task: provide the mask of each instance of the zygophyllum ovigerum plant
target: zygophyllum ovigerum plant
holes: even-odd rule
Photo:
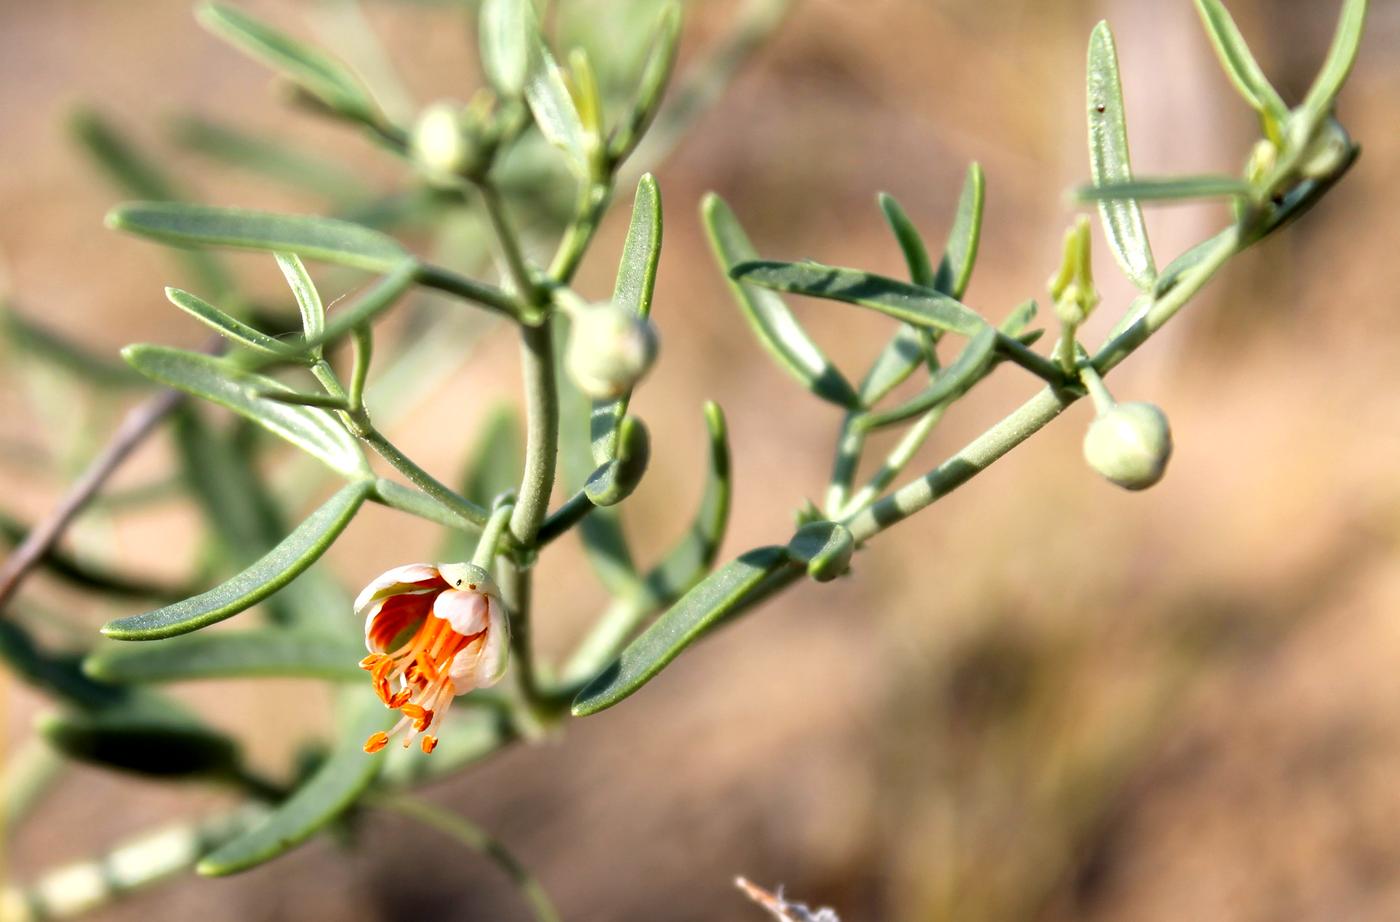
[[[551,49],[530,2],[485,0],[478,11],[484,86],[466,104],[436,102],[415,114],[382,104],[340,60],[221,4],[200,8],[204,25],[278,72],[299,102],[372,137],[423,183],[410,195],[371,201],[345,196],[332,173],[208,123],[189,123],[186,140],[241,164],[328,191],[341,218],[293,216],[189,204],[100,121],[82,122],[83,138],[122,183],[149,198],[113,209],[110,227],[180,247],[201,290],[166,289],[170,302],[219,335],[203,352],[134,344],[123,355],[134,370],[170,390],[149,402],[119,449],[169,418],[189,485],[241,572],[213,586],[102,629],[114,641],[81,663],[47,651],[12,618],[3,623],[3,653],[21,676],[49,689],[65,706],[40,726],[47,742],[70,758],[146,775],[227,783],[246,793],[248,806],[127,849],[107,860],[5,895],[5,919],[64,917],[192,864],[204,875],[234,874],[275,858],[366,807],[397,809],[480,846],[480,832],[413,799],[408,791],[575,717],[591,716],[637,692],[696,640],[802,579],[839,579],[876,536],[963,484],[1087,394],[1098,412],[1083,438],[1087,464],[1114,484],[1137,491],[1162,478],[1172,447],[1166,415],[1151,403],[1116,403],[1102,379],[1179,311],[1234,256],[1300,217],[1344,175],[1358,151],[1335,116],[1335,100],[1354,62],[1366,0],[1346,0],[1330,54],[1302,103],[1290,109],[1267,81],[1219,0],[1196,0],[1209,37],[1262,129],[1240,177],[1134,178],[1112,34],[1100,23],[1089,40],[1087,109],[1092,181],[1076,194],[1096,208],[1116,263],[1140,291],[1104,343],[1090,350],[1077,334],[1098,303],[1087,216],[1074,222],[1048,287],[1054,315],[1046,350],[1031,299],[997,323],[962,301],[980,245],[984,176],[971,167],[944,251],[935,259],[894,199],[879,200],[909,267],[906,281],[846,268],[758,259],[729,205],[711,195],[700,208],[719,266],[760,343],[812,394],[844,411],[823,504],[803,503],[794,534],[714,566],[730,505],[729,452],[721,409],[705,407],[711,454],[705,496],[686,537],[649,569],[638,569],[615,514],[648,469],[648,430],[627,408],[658,352],[651,304],[663,233],[660,191],[650,175],[639,178],[614,292],[600,301],[570,287],[631,157],[658,115],[676,54],[682,10],[670,3],[646,23],[645,52],[621,81],[580,50]],[[456,490],[414,462],[378,428],[376,389],[424,372],[425,355],[397,342],[387,369],[373,367],[381,321],[417,290],[455,302],[414,307],[420,341],[468,333],[443,327],[439,314],[474,308],[515,329],[524,379],[524,447],[509,415],[489,421],[468,482]],[[266,779],[246,769],[239,746],[155,689],[165,681],[234,676],[315,676],[337,683],[342,719],[334,741],[284,778]],[[549,545],[577,531],[613,601],[565,663],[541,663],[535,652],[531,583],[550,566]],[[449,534],[440,557],[365,576],[355,601],[313,565],[367,502],[440,524]],[[1005,364],[1037,380],[1036,394],[940,465],[893,486],[950,406]],[[888,345],[856,384],[811,341],[779,293],[843,301],[897,321]],[[491,282],[414,253],[382,228],[417,223],[440,227],[461,210],[484,215],[499,276]],[[1222,197],[1234,205],[1230,224],[1159,271],[1148,241],[1140,203]],[[283,526],[277,496],[257,462],[269,433],[292,444],[344,483],[294,529]],[[241,295],[210,248],[262,251],[281,268],[298,312],[293,329]],[[92,490],[8,562],[0,590],[7,601],[22,575],[40,563],[112,594],[160,594],[81,567],[53,551],[52,541]],[[350,268],[372,276],[345,305],[330,309],[304,263]],[[535,259],[519,228],[520,211],[559,215],[559,187],[569,189],[551,258]],[[904,435],[865,483],[857,483],[870,433],[898,426]],[[536,884],[506,859],[538,917],[558,917]],[[262,626],[202,631],[260,605],[269,618]],[[207,401],[235,414],[232,430],[211,426],[197,407]],[[916,373],[928,380],[912,397],[890,404],[894,390]],[[539,167],[546,141],[569,176]],[[380,456],[402,479],[373,474],[368,454]],[[115,449],[96,483],[121,460]]]

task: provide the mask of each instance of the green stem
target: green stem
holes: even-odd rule
[[[527,422],[525,465],[516,505],[511,520],[511,531],[517,543],[525,548],[533,545],[547,512],[547,506],[554,483],[558,446],[559,412],[551,323],[547,319],[538,326],[521,326],[521,348]]]
[[[949,404],[943,404],[930,409],[911,427],[907,430],[897,445],[888,455],[882,466],[842,510],[841,515],[849,515],[864,508],[874,501],[902,471],[929,436],[945,414]]]
[[[577,270],[606,210],[611,197],[612,189],[611,184],[595,181],[586,185],[582,190],[574,218],[566,230],[549,269],[549,276],[556,284],[567,285]]]
[[[507,528],[513,507],[507,503],[496,507],[492,512],[490,518],[479,539],[473,555],[472,563],[476,566],[489,571],[497,555],[501,539]]]
[[[492,310],[514,318],[519,317],[519,308],[515,299],[509,294],[494,286],[465,277],[439,266],[421,263],[416,274],[416,280],[423,286],[439,290],[473,302]]]
[[[479,531],[483,526],[475,520],[448,508],[424,493],[386,478],[376,478],[375,490],[370,499],[383,505],[447,527],[469,532]]]
[[[584,491],[580,490],[567,500],[544,520],[536,538],[536,547],[544,547],[576,525],[597,507],[589,499]]]
[[[1031,349],[1015,338],[1004,333],[999,333],[996,348],[1000,355],[1042,379],[1052,386],[1062,386],[1068,382],[1065,373],[1060,366]]]
[[[500,842],[480,827],[461,816],[412,797],[399,795],[394,797],[376,798],[379,805],[404,815],[440,832],[492,861],[510,878],[528,904],[537,922],[560,922],[560,916],[541,884],[521,862]]]
[[[844,521],[857,541],[862,543],[943,497],[976,475],[1053,420],[1068,406],[1084,395],[1082,391],[1047,387],[937,468],[866,509],[857,512]],[[1121,362],[1181,309],[1241,247],[1239,233],[1225,233],[1217,244],[1168,291],[1155,300],[1143,317],[1105,344],[1091,361],[1094,368],[1102,375]]]
[[[531,306],[538,306],[540,299],[538,289],[520,248],[518,236],[511,224],[498,189],[488,179],[481,179],[476,185],[498,241],[512,281],[519,297]]]
[[[510,643],[515,675],[530,720],[536,722],[546,717],[550,710],[550,702],[541,689],[534,655],[532,637],[532,587],[531,572],[505,556],[497,559],[497,581],[510,616]]]
[[[867,430],[861,425],[864,415],[863,411],[856,410],[848,413],[843,421],[837,444],[837,449],[825,502],[826,515],[836,517],[845,506],[857,471],[865,444]]]
[[[363,396],[373,351],[372,331],[367,325],[355,329],[352,334],[353,350],[353,361],[351,381],[347,397],[349,412],[357,414],[364,412],[364,403]]]
[[[370,424],[359,437],[412,483],[447,510],[469,521],[478,528],[485,527],[489,517],[488,512],[450,489],[420,467],[405,455],[376,429]]]

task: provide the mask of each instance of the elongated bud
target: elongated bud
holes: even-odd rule
[[[1152,403],[1132,402],[1112,406],[1095,419],[1086,433],[1083,447],[1085,459],[1093,469],[1110,481],[1128,490],[1142,490],[1154,485],[1162,478],[1172,451],[1172,440],[1168,421],[1162,410]]]
[[[1062,263],[1058,271],[1048,282],[1058,318],[1064,326],[1075,327],[1081,326],[1101,300],[1095,287],[1092,273],[1091,226],[1087,217],[1081,215],[1066,233]]]
[[[650,368],[657,352],[657,336],[650,321],[610,301],[582,306],[571,313],[572,324],[566,349],[565,363],[571,377],[582,392],[596,399],[614,399],[631,390]]]

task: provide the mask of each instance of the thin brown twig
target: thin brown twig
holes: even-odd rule
[[[0,566],[0,615],[26,578],[54,547],[72,522],[130,455],[184,399],[183,394],[168,390],[150,397],[128,411],[102,451],[89,465],[52,513],[32,529],[23,541]]]

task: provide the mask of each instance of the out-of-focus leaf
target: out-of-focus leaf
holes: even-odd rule
[[[523,93],[530,62],[529,52],[533,42],[538,41],[539,27],[533,0],[482,0],[478,21],[479,42],[482,66],[490,82],[504,98],[517,98]]]
[[[245,53],[285,76],[335,112],[373,124],[383,122],[376,102],[349,68],[320,50],[274,29],[233,7],[217,3],[209,3],[198,9],[197,17],[202,25]]]
[[[218,246],[274,252],[290,252],[305,257],[377,272],[391,272],[412,258],[392,237],[360,225],[319,216],[285,215],[240,209],[179,203],[135,202],[116,206],[106,217],[107,226],[171,244]]]
[[[1034,299],[1030,299],[1020,305],[1010,313],[1000,326],[1000,331],[1012,338],[1020,338],[1038,313],[1038,305]]]
[[[881,193],[878,199],[879,205],[902,251],[912,283],[924,287],[934,287],[936,273],[929,256],[927,248],[921,236],[899,203],[889,194]]]
[[[1171,203],[1213,198],[1246,197],[1251,193],[1250,186],[1242,180],[1227,176],[1188,176],[1180,177],[1141,178],[1128,181],[1081,187],[1076,191],[1077,199],[1086,202],[1112,202],[1129,201]]]
[[[98,356],[30,319],[0,298],[0,327],[13,347],[23,356],[42,360],[59,367],[103,389],[126,389],[147,387],[148,383],[128,367]]]
[[[214,357],[160,346],[140,344],[126,347],[122,354],[135,369],[154,380],[230,409],[257,423],[321,460],[333,469],[348,477],[362,477],[367,469],[363,455],[354,440],[336,420],[323,410],[291,405],[257,396],[254,392],[292,392],[289,388],[273,379],[243,371]]]
[[[193,294],[177,288],[167,287],[164,292],[170,302],[235,344],[259,353],[284,360],[295,360],[300,353],[294,346],[269,336],[231,316]]]
[[[701,579],[714,563],[727,527],[732,492],[731,481],[731,463],[725,418],[720,406],[708,401],[704,408],[709,444],[708,466],[702,500],[690,527],[678,544],[647,574],[645,583],[649,593],[662,604],[678,597]]]
[[[819,582],[828,582],[846,573],[849,569],[850,562],[856,548],[854,537],[844,525],[830,521],[815,521],[801,526],[787,546],[787,551],[794,561],[804,566],[812,580]]]
[[[553,145],[565,153],[572,168],[581,175],[587,175],[588,159],[585,127],[562,70],[541,40],[537,37],[528,44],[529,62],[524,88],[525,97],[541,134]]]
[[[762,344],[778,363],[809,390],[826,400],[848,409],[858,409],[860,396],[811,339],[780,297],[734,277],[732,271],[736,266],[756,259],[757,254],[728,205],[712,192],[702,202],[702,216],[716,257],[722,270],[729,274],[731,286],[740,307]]]
[[[265,138],[246,133],[238,128],[193,115],[177,118],[172,127],[175,143],[228,167],[253,172],[303,192],[309,192],[336,203],[346,203],[364,198],[359,178],[335,162],[304,153],[283,143],[280,139]],[[139,198],[156,199],[161,197],[136,191]]]
[[[239,748],[233,740],[176,710],[167,708],[141,707],[134,709],[108,709],[95,713],[66,713],[47,715],[39,720],[38,729],[42,737],[68,758],[105,768],[158,777],[203,776],[230,776],[241,762]]]
[[[1106,22],[1099,22],[1091,36],[1088,54],[1087,97],[1091,175],[1095,186],[1129,183],[1133,178],[1130,160],[1125,111],[1115,44],[1111,29]],[[1125,274],[1141,289],[1150,291],[1157,274],[1141,208],[1134,199],[1116,199],[1099,202],[1099,213],[1110,248]]]
[[[573,700],[572,711],[575,716],[588,716],[609,708],[637,691],[730,611],[772,574],[792,564],[784,547],[765,547],[750,551],[723,566],[696,585],[624,649],[621,655],[586,686]]]
[[[979,250],[985,199],[985,178],[980,164],[974,162],[969,166],[952,227],[932,287],[954,299],[961,299],[969,284]],[[915,284],[924,285],[915,278]]]
[[[653,175],[645,174],[639,182],[634,202],[633,211],[613,294],[614,303],[642,317],[649,316],[662,242],[662,215],[659,189]],[[616,400],[593,402],[590,420],[590,428],[593,458],[596,464],[603,464],[613,459],[618,449],[618,428],[626,414],[631,395],[630,390]]]
[[[911,324],[972,337],[986,327],[986,322],[976,313],[958,301],[940,292],[859,270],[835,267],[814,263],[791,263],[775,261],[748,261],[731,268],[731,277],[778,291],[843,302],[872,309]]]
[[[288,583],[318,559],[348,524],[373,488],[373,481],[361,480],[346,485],[313,513],[275,548],[251,566],[226,582],[200,595],[160,609],[108,623],[101,631],[109,637],[122,640],[154,640],[186,633],[212,624],[244,611]]]
[[[370,785],[384,764],[383,758],[367,754],[362,749],[364,740],[372,733],[386,728],[396,714],[387,711],[379,700],[367,690],[357,697],[350,726],[341,729],[331,754],[311,776],[267,817],[247,831],[221,846],[200,861],[195,870],[205,876],[224,876],[244,871],[284,854],[307,840],[347,810]]]
[[[30,685],[44,690],[70,705],[83,709],[94,710],[120,704],[129,698],[125,690],[95,680],[83,674],[81,654],[55,653],[42,650],[27,630],[12,618],[0,619],[0,658],[11,671]]]
[[[56,548],[50,550],[42,560],[42,567],[53,575],[73,586],[116,597],[164,600],[181,597],[186,593],[177,587],[130,576],[104,566],[92,563]],[[0,539],[13,548],[26,538],[30,529],[19,520],[0,510]]]
[[[662,10],[648,54],[642,70],[635,99],[628,113],[615,130],[609,144],[609,156],[616,162],[620,162],[631,153],[654,119],[673,70],[679,45],[682,6],[677,2],[667,2]]]
[[[1233,228],[1228,228],[1189,249],[1174,260],[1161,272],[1153,292],[1154,297],[1158,298],[1170,291],[1184,274],[1198,265],[1227,237],[1236,233]]]
[[[916,417],[957,395],[975,383],[986,371],[995,357],[998,330],[987,326],[970,340],[953,363],[939,372],[925,389],[904,403],[885,412],[873,414],[863,418],[861,427],[868,430],[877,429]]]
[[[1333,107],[1336,98],[1350,74],[1358,52],[1367,12],[1367,0],[1344,0],[1339,22],[1326,59],[1300,107],[1307,124],[1312,127],[1321,124]]]
[[[154,683],[225,678],[298,677],[357,682],[367,675],[357,664],[363,655],[362,646],[343,636],[295,630],[257,629],[253,630],[207,632],[145,644],[112,646],[88,657],[83,664],[84,673],[102,681],[114,683]]]
[[[1287,106],[1265,76],[1249,49],[1230,14],[1220,0],[1196,0],[1197,9],[1227,74],[1245,100],[1269,122],[1276,126],[1282,124],[1288,115]]]
[[[861,383],[860,392],[862,403],[868,407],[876,404],[906,379],[927,357],[923,336],[924,330],[904,323],[882,351]]]

